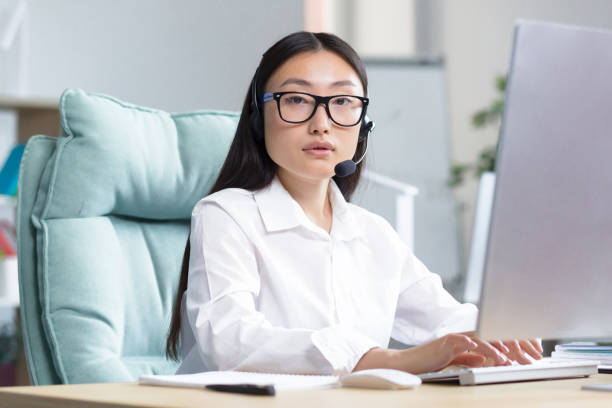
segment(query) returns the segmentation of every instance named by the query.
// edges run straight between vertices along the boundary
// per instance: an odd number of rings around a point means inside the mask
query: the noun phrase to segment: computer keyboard
[[[552,360],[548,357],[530,364],[526,365],[498,366],[494,367],[465,368],[446,370],[436,372],[421,374],[419,376],[423,382],[457,382],[461,385],[470,385],[522,381],[564,378],[587,376],[598,373],[598,361],[566,361]]]

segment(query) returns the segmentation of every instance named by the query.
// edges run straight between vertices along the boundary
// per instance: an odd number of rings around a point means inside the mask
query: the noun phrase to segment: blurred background
[[[365,60],[370,78],[371,116],[377,126],[370,139],[367,168],[374,174],[365,180],[355,201],[386,217],[394,226],[406,222],[413,231],[404,236],[432,272],[440,273],[451,293],[462,300],[481,170],[492,170],[515,20],[524,19],[612,29],[612,2],[605,0],[254,0],[0,0],[0,159],[10,165],[10,152],[34,133],[59,133],[56,113],[59,97],[64,88],[77,88],[113,96],[124,101],[173,112],[204,109],[239,110],[262,52],[284,35],[299,30],[334,32],[352,45]],[[12,319],[18,300],[9,292],[16,279],[8,269],[0,282],[0,327]],[[8,260],[14,235],[10,227],[15,201],[1,201],[0,223],[9,246],[3,253]],[[415,193],[408,186],[419,188],[407,222],[398,210],[395,195]],[[0,330],[0,341],[11,336]],[[4,348],[9,350],[13,343],[6,341]]]

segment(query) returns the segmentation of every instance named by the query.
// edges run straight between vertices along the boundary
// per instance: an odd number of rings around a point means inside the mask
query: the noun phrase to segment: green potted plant
[[[454,163],[451,168],[451,175],[449,184],[453,187],[460,185],[464,182],[466,174],[472,172],[475,177],[480,178],[483,173],[495,171],[495,165],[497,149],[497,143],[493,146],[489,146],[480,151],[475,163]],[[498,96],[493,101],[489,107],[480,110],[472,115],[472,125],[476,128],[482,128],[491,125],[499,126],[504,107],[505,92],[506,86],[506,76],[501,75],[495,78],[495,87],[498,92]]]

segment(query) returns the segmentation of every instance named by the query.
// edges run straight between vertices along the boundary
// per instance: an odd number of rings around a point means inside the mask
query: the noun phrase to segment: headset
[[[259,68],[257,68],[251,84],[251,94],[252,110],[249,119],[250,126],[255,140],[259,142],[263,141],[264,135],[263,116],[259,106],[259,102],[257,96],[257,81],[259,74]],[[374,122],[366,115],[364,115],[360,128],[358,142],[366,140],[369,135],[373,130],[375,126]]]

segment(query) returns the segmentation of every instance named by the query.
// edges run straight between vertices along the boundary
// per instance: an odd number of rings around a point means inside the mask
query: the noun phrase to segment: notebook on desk
[[[144,375],[139,377],[139,383],[145,385],[156,385],[195,388],[208,388],[212,385],[219,386],[236,385],[260,386],[271,386],[275,391],[290,391],[342,387],[374,388],[392,390],[411,389],[420,386],[421,380],[416,376],[399,370],[383,369],[370,369],[349,373],[343,376],[323,375],[312,375],[280,374],[257,372],[227,371],[211,371],[192,374],[170,375]]]
[[[522,365],[470,368],[469,367],[443,370],[438,372],[422,374],[419,376],[423,382],[444,382],[457,383],[460,385],[472,385],[511,382],[580,377],[585,377],[598,373],[598,361],[553,361],[549,358],[545,358],[528,365]]]
[[[261,385],[265,385],[269,384],[273,385],[277,391],[289,391],[333,388],[339,386],[338,377],[334,376],[316,375],[299,375],[245,372],[231,371],[211,371],[192,374],[170,375],[144,375],[139,377],[139,384],[194,388],[203,388],[207,385],[212,384],[238,384],[245,383]]]

